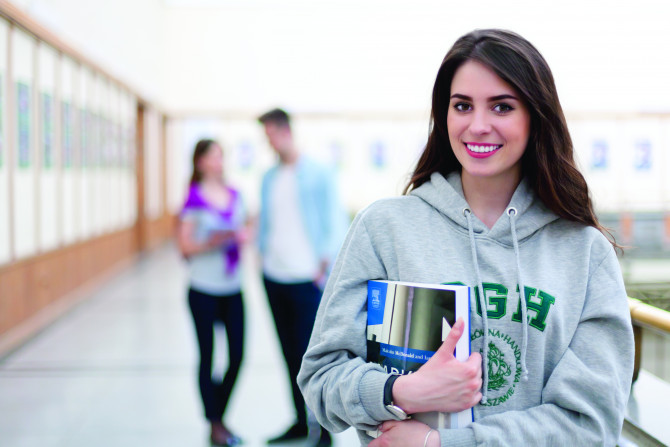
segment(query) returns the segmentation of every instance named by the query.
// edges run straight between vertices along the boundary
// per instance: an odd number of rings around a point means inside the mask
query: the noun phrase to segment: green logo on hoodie
[[[496,329],[489,329],[488,333],[489,337],[488,352],[487,360],[488,366],[488,396],[487,403],[480,405],[489,406],[498,406],[510,399],[514,393],[516,385],[520,380],[521,371],[520,348],[516,341],[508,335]],[[471,334],[471,341],[475,341],[482,338],[484,330],[478,329]],[[483,349],[480,349],[480,353],[483,353]]]
[[[503,387],[507,382],[506,377],[510,376],[511,372],[511,368],[505,361],[505,354],[499,349],[498,349],[494,343],[490,342],[489,344],[488,357],[488,367],[489,375],[488,390],[492,390],[496,391]]]

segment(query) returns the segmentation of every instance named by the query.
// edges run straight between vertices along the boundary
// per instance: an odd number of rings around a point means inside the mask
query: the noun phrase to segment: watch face
[[[386,405],[386,409],[394,415],[399,420],[404,420],[408,419],[408,416],[406,412],[399,407],[394,405]]]

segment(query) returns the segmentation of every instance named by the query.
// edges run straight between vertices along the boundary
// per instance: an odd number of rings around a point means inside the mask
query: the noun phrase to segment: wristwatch
[[[392,389],[394,382],[401,376],[396,374],[392,374],[387,380],[384,387],[384,394],[383,401],[385,408],[397,418],[397,420],[405,420],[410,417],[403,409],[393,403]]]

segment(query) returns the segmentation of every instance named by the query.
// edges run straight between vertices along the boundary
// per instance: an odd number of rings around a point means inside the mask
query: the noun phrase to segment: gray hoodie
[[[350,229],[324,293],[308,348],[297,380],[307,402],[322,425],[334,433],[355,426],[363,446],[372,440],[364,432],[394,417],[383,405],[383,389],[387,376],[379,365],[366,362],[367,279],[383,279],[430,283],[463,283],[475,289],[471,296],[471,350],[482,353],[484,381],[482,401],[474,407],[475,422],[464,428],[440,430],[441,446],[507,445],[615,445],[620,433],[631,384],[634,346],[629,310],[619,265],[611,244],[597,229],[561,219],[546,208],[523,180],[517,188],[506,211],[490,230],[467,208],[459,174],[451,173],[447,179],[435,172],[429,181],[406,196],[381,200],[360,211]],[[485,308],[488,319],[481,319],[481,308]],[[520,300],[519,290],[525,290],[526,300]]]

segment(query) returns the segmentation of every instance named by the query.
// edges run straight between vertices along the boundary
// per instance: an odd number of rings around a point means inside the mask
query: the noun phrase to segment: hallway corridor
[[[197,347],[186,299],[185,267],[174,247],[170,245],[146,254],[133,265],[104,284],[96,292],[17,350],[0,359],[0,447],[153,447],[196,447],[209,445],[209,428],[203,418],[196,380]],[[293,422],[290,394],[274,329],[260,281],[253,264],[253,256],[245,256],[246,349],[244,363],[229,407],[226,424],[245,440],[245,447],[265,446],[265,440],[279,434]],[[334,446],[356,446],[358,442],[354,431],[350,429],[335,436]],[[223,365],[219,361],[214,371],[220,371]]]

